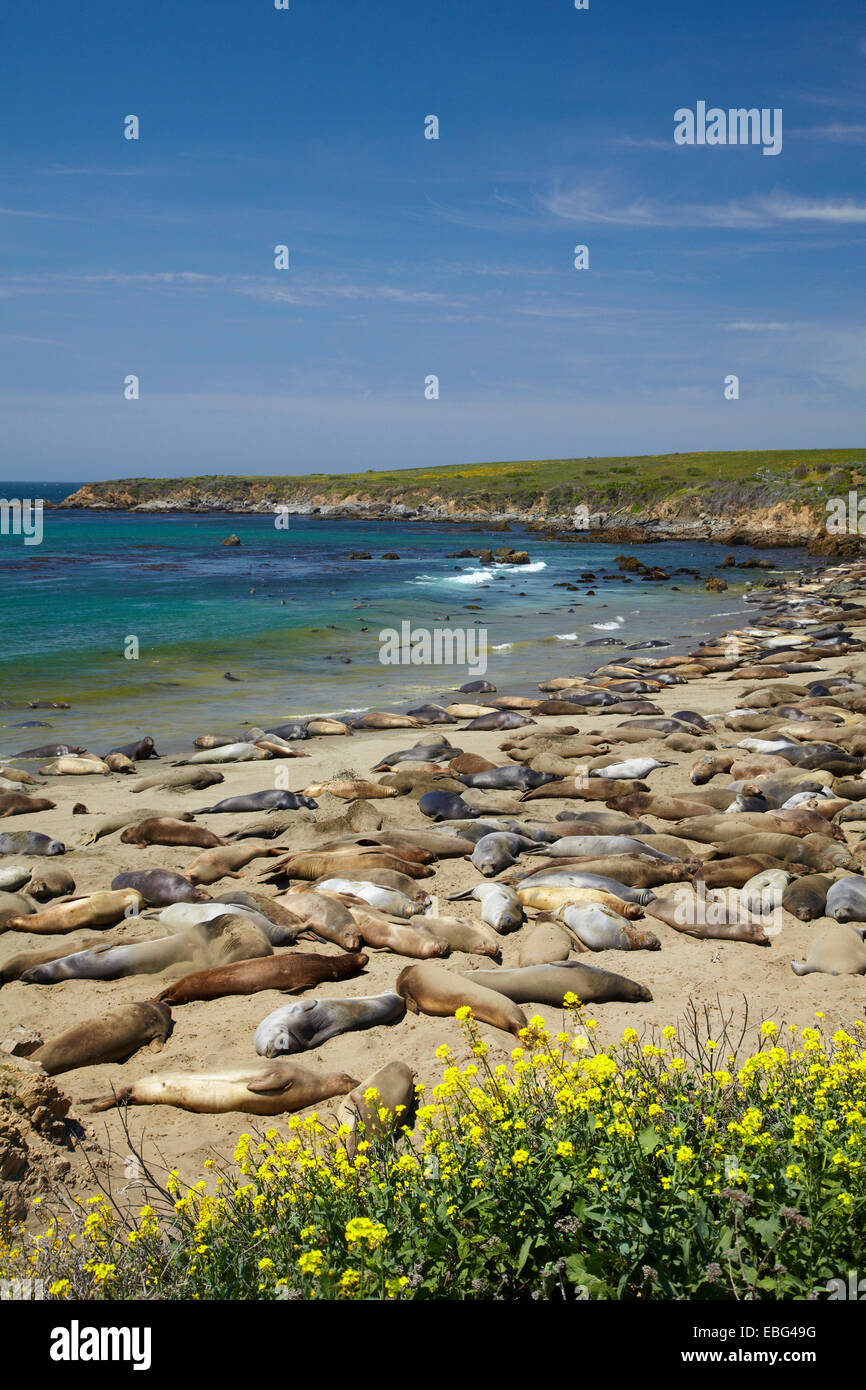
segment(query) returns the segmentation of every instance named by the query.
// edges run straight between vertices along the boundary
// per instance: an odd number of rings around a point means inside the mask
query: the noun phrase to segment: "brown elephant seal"
[[[303,796],[316,797],[326,793],[343,800],[392,798],[398,795],[397,789],[361,779],[349,779],[345,778],[321,782],[314,782],[303,789]]]
[[[37,913],[38,909],[30,898],[22,893],[0,892],[0,933],[4,930],[9,922],[15,918],[33,915]]]
[[[193,846],[204,850],[226,845],[225,841],[203,826],[170,817],[160,817],[141,821],[123,830],[120,838],[123,843],[138,845],[148,845]]]
[[[27,886],[28,895],[40,902],[46,902],[55,898],[74,894],[76,886],[74,878],[70,871],[62,866],[49,865],[44,868],[34,870]]]
[[[410,919],[409,924],[420,935],[425,935],[436,941],[445,942],[450,950],[495,958],[499,956],[502,944],[496,934],[483,922],[466,923],[452,917],[417,915]]]
[[[717,860],[704,860],[701,866],[700,876],[707,888],[743,887],[751,878],[762,871],[778,869],[797,870],[798,866],[792,866],[772,856],[766,855],[740,855]]]
[[[392,991],[386,991],[375,995],[347,997],[336,999],[308,999],[281,1006],[269,1013],[256,1028],[253,1041],[259,1055],[269,1057],[313,1049],[332,1038],[346,1032],[393,1024],[404,1018],[406,1005],[401,995]]]
[[[39,1048],[31,1056],[52,1076],[87,1066],[124,1060],[148,1044],[158,1051],[172,1029],[171,1010],[164,1003],[146,1002],[121,1005],[75,1025]]]
[[[350,728],[366,730],[371,729],[378,730],[385,729],[418,728],[422,727],[421,721],[417,718],[383,711],[371,711],[350,721]]]
[[[156,869],[121,873],[112,880],[111,889],[132,889],[138,892],[143,900],[150,906],[166,906],[176,903],[190,902],[201,903],[210,901],[210,896],[203,887],[192,884],[185,876],[177,872],[163,869]]]
[[[478,754],[467,752],[463,752],[451,759],[447,765],[448,771],[456,776],[494,770],[496,764]]]
[[[498,969],[464,972],[463,978],[505,995],[516,1004],[531,1003],[561,1007],[567,994],[574,994],[582,1004],[619,1001],[632,1003],[652,1001],[652,993],[644,986],[619,974],[579,962],[558,962],[515,969]]]
[[[99,892],[68,902],[58,903],[39,913],[12,918],[5,924],[5,929],[18,931],[61,934],[73,931],[83,927],[100,927],[113,926],[127,916],[138,912],[143,902],[143,896],[133,889],[125,889]]]
[[[826,898],[833,881],[827,874],[807,874],[793,880],[785,889],[782,896],[782,907],[801,921],[812,921],[825,915]]]
[[[360,930],[364,944],[372,948],[388,951],[415,959],[428,959],[447,955],[450,950],[448,942],[430,932],[420,932],[407,923],[396,923],[382,915],[366,911],[356,910],[353,914]]]
[[[647,910],[650,915],[674,930],[698,939],[729,940],[769,947],[771,940],[766,934],[762,922],[745,918],[739,905],[733,906],[720,899],[711,899],[703,895],[692,894],[688,899],[681,894],[673,900],[656,899]]]
[[[124,1105],[165,1104],[196,1113],[223,1113],[236,1112],[260,1115],[274,1115],[298,1111],[334,1096],[346,1094],[359,1084],[356,1078],[340,1072],[320,1073],[289,1058],[278,1058],[267,1063],[209,1072],[170,1073],[141,1079],[125,1086],[111,1096],[90,1101],[93,1111],[102,1111]]]
[[[427,866],[409,862],[383,850],[354,851],[352,847],[347,847],[346,851],[325,853],[310,851],[302,851],[287,855],[268,867],[269,876],[306,880],[310,882],[332,876],[367,878],[372,870],[382,869],[403,874],[410,878],[423,878],[432,876],[433,870]]]
[[[24,793],[14,791],[10,792],[0,792],[0,818],[54,809],[57,804],[47,798],[30,796]]]
[[[202,790],[208,787],[222,783],[225,775],[213,769],[203,766],[195,766],[165,769],[159,773],[138,780],[129,790],[134,794],[139,794],[147,790],[156,788],[176,792],[184,792],[188,790]]]
[[[230,845],[223,841],[217,841],[217,847],[206,850],[195,858],[186,868],[186,876],[191,883],[209,885],[225,877],[242,878],[239,870],[258,858],[283,857],[284,850],[275,846],[247,845]]]
[[[165,988],[157,997],[158,1001],[174,1006],[201,1000],[210,1000],[231,995],[248,995],[269,989],[296,992],[313,987],[321,983],[351,978],[361,973],[369,960],[366,954],[348,954],[329,956],[296,952],[286,952],[251,960],[245,960],[188,974]]]
[[[415,1074],[405,1062],[391,1061],[381,1066],[345,1097],[337,1112],[337,1122],[350,1131],[344,1140],[348,1158],[352,1159],[361,1140],[369,1142],[382,1138],[396,1130],[411,1128],[416,1107]]]
[[[520,1009],[500,992],[453,972],[436,962],[425,962],[404,968],[398,977],[396,987],[399,994],[405,999],[407,1008],[412,1012],[444,1017],[453,1016],[460,1007],[468,1006],[477,1020],[518,1036],[527,1025],[526,1017]]]

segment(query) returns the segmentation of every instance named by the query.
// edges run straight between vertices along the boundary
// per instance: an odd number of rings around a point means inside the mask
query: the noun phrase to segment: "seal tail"
[[[473,890],[471,889],[465,891],[448,895],[446,900],[451,901],[466,900],[471,898]]]
[[[117,1092],[113,1092],[110,1096],[97,1097],[85,1099],[84,1103],[89,1105],[92,1113],[103,1112],[130,1103],[132,1095],[132,1086],[126,1086]]]

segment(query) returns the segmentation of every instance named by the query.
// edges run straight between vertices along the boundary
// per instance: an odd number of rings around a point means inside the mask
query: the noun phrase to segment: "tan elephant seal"
[[[341,1103],[337,1115],[338,1123],[350,1130],[344,1141],[349,1159],[353,1158],[358,1144],[361,1140],[372,1141],[404,1127],[412,1127],[416,1099],[414,1086],[415,1074],[406,1063],[397,1060],[387,1062],[350,1092]]]
[[[193,884],[210,885],[225,877],[242,878],[239,870],[258,858],[284,857],[284,849],[273,846],[228,844],[224,841],[217,841],[217,847],[206,850],[195,858],[187,867],[186,876]]]
[[[453,917],[428,916],[420,914],[411,918],[409,924],[421,935],[426,935],[435,940],[446,943],[450,950],[494,958],[500,956],[501,944],[496,934],[483,922],[464,923]]]
[[[117,890],[108,890],[91,894],[69,902],[57,903],[44,911],[31,915],[11,918],[4,929],[40,933],[66,933],[85,927],[100,927],[113,926],[125,917],[138,912],[144,900],[141,894],[133,888]]]
[[[165,1004],[154,1002],[124,1004],[75,1025],[38,1049],[32,1056],[52,1076],[82,1067],[125,1059],[149,1043],[158,1051],[172,1028],[171,1010]]]
[[[58,897],[74,894],[76,886],[73,876],[69,870],[63,866],[46,865],[48,866],[34,870],[27,886],[28,895],[40,902],[46,902]]]
[[[150,845],[188,846],[206,850],[226,845],[226,842],[204,826],[171,817],[165,816],[143,820],[123,830],[120,838],[123,843],[145,846]]]
[[[451,951],[447,941],[431,932],[420,932],[409,924],[393,922],[384,915],[358,909],[353,914],[365,945],[375,949],[384,950],[415,959],[426,959],[445,956]]]
[[[809,945],[806,961],[802,963],[792,960],[791,967],[796,975],[801,976],[812,973],[826,973],[832,975],[861,975],[866,973],[866,944],[863,939],[863,930],[841,922],[822,931]]]
[[[406,967],[398,976],[396,988],[406,1001],[407,1008],[412,1012],[444,1017],[453,1016],[460,1007],[468,1006],[478,1021],[486,1023],[518,1036],[527,1025],[526,1017],[516,1005],[495,990],[451,971],[436,962],[426,962]]]
[[[633,1003],[652,1001],[652,995],[648,988],[628,978],[606,970],[579,962],[557,962],[514,969],[498,969],[464,972],[464,979],[503,994],[515,1003],[532,1003],[562,1007],[566,994],[575,994],[582,1004],[618,1001]]]
[[[113,1095],[91,1101],[93,1111],[102,1111],[123,1105],[165,1104],[196,1113],[223,1113],[236,1112],[260,1115],[274,1115],[298,1111],[334,1096],[346,1094],[359,1084],[357,1079],[340,1072],[320,1073],[289,1058],[278,1058],[265,1063],[211,1072],[170,1073],[144,1078],[124,1086]]]
[[[519,944],[518,963],[520,967],[531,966],[566,961],[573,950],[582,950],[581,946],[562,925],[548,918],[539,918],[528,928],[520,933]]]

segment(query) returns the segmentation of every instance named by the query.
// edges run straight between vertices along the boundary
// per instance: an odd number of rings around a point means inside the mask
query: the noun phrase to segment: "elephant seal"
[[[826,973],[832,975],[861,975],[866,973],[866,944],[861,930],[840,922],[826,929],[810,942],[805,963],[791,961],[792,971],[799,976],[814,973]]]
[[[495,933],[483,922],[465,923],[453,917],[427,916],[419,914],[411,918],[409,924],[420,934],[429,934],[433,939],[446,942],[450,950],[495,958],[500,955],[501,945]]]
[[[337,897],[318,891],[294,892],[277,901],[278,905],[295,916],[300,930],[306,930],[321,940],[331,942],[350,952],[358,952],[361,944],[360,931],[348,907]]]
[[[7,867],[0,867],[0,891],[13,893],[19,888],[27,884],[31,877],[32,872],[28,867],[20,865],[11,865]]]
[[[105,762],[93,755],[74,755],[70,754],[53,760],[40,766],[39,773],[44,776],[76,776],[93,775],[106,776],[110,770]]]
[[[653,771],[663,767],[674,766],[674,762],[661,760],[650,757],[636,757],[617,763],[609,763],[602,767],[591,768],[588,774],[590,778],[618,779],[627,780],[643,780]]]
[[[384,729],[413,728],[421,727],[421,722],[417,718],[383,711],[371,711],[350,721],[351,727],[355,729],[367,730],[371,729],[378,730]]]
[[[447,820],[462,820],[476,818],[482,814],[478,808],[472,806],[457,794],[447,791],[428,791],[423,794],[418,803],[421,813],[436,822]]]
[[[511,730],[535,723],[533,719],[514,710],[500,710],[477,716],[464,726],[465,731]]]
[[[247,995],[270,989],[297,992],[323,983],[352,978],[361,972],[369,960],[365,954],[347,954],[332,956],[292,952],[241,961],[188,974],[161,991],[156,1000],[174,1006],[201,1000],[210,1000],[231,995]]]
[[[55,898],[74,894],[76,885],[72,874],[62,866],[46,866],[45,868],[34,870],[31,875],[27,890],[29,896],[40,902],[44,902]]]
[[[150,1104],[167,1104],[196,1113],[223,1113],[236,1112],[260,1115],[274,1115],[298,1111],[334,1096],[346,1094],[358,1085],[358,1080],[344,1073],[318,1073],[284,1057],[265,1065],[253,1065],[213,1072],[164,1074],[135,1081],[110,1096],[90,1101],[92,1110],[98,1112],[125,1105]]]
[[[522,926],[524,919],[523,905],[519,896],[510,886],[497,883],[476,884],[473,889],[448,896],[450,901],[472,898],[482,904],[482,921],[501,934],[517,930]]]
[[[483,790],[527,790],[557,780],[557,774],[536,771],[520,763],[513,763],[508,765],[474,773],[461,773],[459,778],[465,786]]]
[[[154,906],[160,906],[186,902],[202,903],[210,901],[210,895],[201,887],[193,884],[182,874],[169,870],[155,869],[122,873],[114,878],[111,885],[112,889],[132,888],[138,892],[147,904]]]
[[[192,768],[166,769],[159,773],[139,780],[129,789],[134,795],[155,788],[178,792],[194,789],[199,790],[221,783],[225,780],[223,774],[207,767],[190,767]]]
[[[833,881],[830,877],[824,874],[809,874],[794,879],[785,889],[782,896],[782,908],[802,921],[812,921],[825,915],[825,908],[827,895]]]
[[[56,803],[47,798],[31,796],[25,793],[13,791],[0,792],[0,819],[20,814],[35,813],[56,808]]]
[[[191,846],[203,849],[211,849],[227,843],[203,826],[169,817],[160,817],[141,821],[123,830],[119,839],[125,844],[146,845],[155,844],[177,846]]]
[[[516,857],[523,851],[536,848],[535,842],[520,835],[503,832],[495,832],[484,836],[476,842],[471,855],[471,862],[487,877],[491,877],[516,863]]]
[[[599,834],[588,836],[569,836],[559,839],[545,848],[545,854],[556,857],[575,858],[594,856],[615,856],[639,853],[661,861],[672,862],[677,858],[653,847],[651,836],[646,840],[638,840],[630,836]]]
[[[761,915],[765,915],[783,905],[784,890],[791,880],[791,872],[780,869],[763,870],[749,880],[740,890],[740,900],[747,911]]]
[[[6,929],[33,933],[64,934],[85,927],[103,927],[115,925],[133,911],[137,913],[143,901],[142,895],[133,889],[121,889],[94,893],[68,902],[57,903],[38,913],[11,918],[6,924]]]
[[[242,878],[239,870],[258,858],[282,857],[284,851],[281,847],[254,845],[229,845],[222,841],[217,841],[217,847],[206,850],[195,858],[186,868],[186,876],[191,883],[199,885],[210,885],[225,877]]]
[[[34,831],[12,831],[0,834],[0,854],[18,854],[38,856],[52,856],[64,854],[66,848],[63,842]]]
[[[370,906],[382,912],[407,919],[416,913],[423,904],[430,901],[429,896],[410,897],[399,890],[382,886],[372,881],[354,880],[337,877],[332,877],[317,881],[316,886],[319,891],[347,895],[362,900]]]
[[[246,795],[227,798],[211,806],[196,809],[194,815],[232,813],[265,810],[294,810],[302,808],[317,809],[317,802],[308,796],[278,789],[270,789]]]
[[[184,759],[178,760],[172,764],[173,768],[181,769],[202,764],[230,764],[269,759],[271,754],[251,743],[238,742],[215,748],[197,752]]]
[[[35,967],[62,957],[72,949],[80,949],[101,943],[102,938],[99,934],[83,933],[74,946],[67,938],[61,943],[56,942],[49,946],[24,951],[8,957],[0,963],[0,986],[21,978],[25,972]]]
[[[726,901],[693,895],[687,899],[682,897],[672,900],[656,899],[648,909],[649,914],[673,929],[696,939],[719,940],[730,940],[763,946],[770,946],[771,940],[765,933],[762,923],[741,919],[739,905],[734,909]]]
[[[595,903],[563,905],[555,914],[558,920],[565,924],[576,937],[580,945],[591,951],[613,950],[659,950],[661,943],[654,933],[634,926],[618,913],[606,906]]]
[[[122,753],[112,753],[107,755],[104,761],[109,771],[117,773],[122,773],[127,775],[135,773],[135,762]]]
[[[518,893],[523,887],[550,886],[599,890],[620,898],[623,902],[643,906],[652,901],[654,896],[652,890],[640,888],[634,890],[615,878],[586,871],[565,864],[560,867],[545,867],[530,871],[512,881]]]
[[[48,744],[24,750],[13,756],[23,759],[59,758],[68,755],[82,755],[86,753],[85,747],[68,744]]]
[[[309,999],[282,1006],[268,1014],[254,1031],[254,1046],[259,1055],[270,1057],[313,1049],[329,1039],[342,1033],[397,1022],[404,1016],[406,1005],[401,995],[390,990],[380,994],[336,999]]]
[[[14,918],[37,914],[38,909],[28,895],[23,894],[0,892],[0,932]]]
[[[158,921],[170,931],[189,935],[192,940],[203,945],[209,965],[228,963],[235,960],[272,954],[274,944],[282,944],[295,939],[296,933],[274,925],[264,914],[253,909],[230,902],[210,902],[204,904],[176,903],[162,909],[157,913]]]
[[[356,910],[353,915],[359,927],[364,944],[376,949],[388,950],[394,953],[416,959],[426,959],[448,955],[450,948],[447,941],[428,930],[421,933],[409,924],[391,922],[386,916]]]
[[[160,756],[155,748],[154,739],[150,736],[146,736],[138,741],[110,749],[109,754],[119,754],[133,761],[141,761],[153,758],[159,758]]]
[[[523,967],[516,969],[498,969],[464,972],[463,978],[505,995],[516,1004],[532,1003],[562,1007],[566,994],[574,993],[582,1004],[619,1001],[631,1003],[652,1001],[652,994],[645,986],[615,973],[578,962],[557,962],[550,964]]]
[[[825,909],[825,914],[839,922],[866,921],[866,879],[852,876],[839,879],[831,885],[827,893]]]
[[[33,1060],[39,1062],[50,1076],[97,1064],[124,1060],[149,1043],[154,1050],[160,1049],[172,1028],[171,1010],[165,1004],[154,1002],[124,1004],[76,1025],[39,1047],[31,1056]]]
[[[453,1016],[460,1007],[468,1006],[477,1020],[518,1036],[527,1025],[526,1017],[520,1009],[500,992],[461,975],[453,973],[437,962],[425,962],[421,964],[405,967],[398,977],[396,987],[411,1012],[445,1017]]]
[[[361,1140],[369,1142],[382,1138],[396,1129],[412,1128],[416,1103],[414,1084],[415,1074],[405,1062],[389,1061],[375,1071],[346,1096],[337,1111],[337,1123],[350,1131],[344,1140],[348,1158],[352,1159]]]
[[[393,798],[399,794],[396,788],[360,779],[346,778],[313,783],[303,789],[303,794],[308,797],[316,797],[327,793],[340,799],[349,801],[359,799],[367,800]]]
[[[134,811],[127,811],[103,818],[90,830],[83,835],[80,843],[81,847],[97,842],[101,839],[140,821],[159,817],[161,813],[157,809],[142,808]],[[192,820],[192,812],[180,812],[176,818],[183,820]]]
[[[546,917],[537,919],[521,936],[519,940],[518,965],[522,967],[550,963],[567,960],[574,949],[580,950],[581,946],[561,924]]]
[[[55,954],[49,959],[36,960],[32,954],[29,962],[20,973],[19,977],[24,984],[50,985],[68,979],[114,980],[140,974],[159,973],[170,966],[194,958],[195,946],[178,934],[146,941],[115,944],[104,942],[67,954]]]

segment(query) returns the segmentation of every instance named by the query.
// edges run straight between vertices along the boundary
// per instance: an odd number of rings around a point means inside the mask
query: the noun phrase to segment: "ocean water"
[[[745,595],[767,577],[761,570],[725,570],[730,587],[725,594],[705,593],[702,580],[672,573],[683,566],[711,572],[727,554],[725,547],[677,542],[637,547],[545,541],[516,527],[501,535],[458,526],[294,518],[280,531],[271,516],[65,512],[48,510],[41,545],[25,546],[20,536],[0,535],[3,618],[0,648],[0,757],[43,742],[70,741],[99,752],[148,732],[170,752],[189,748],[191,737],[317,713],[343,714],[371,707],[400,709],[425,700],[447,698],[476,672],[450,665],[382,665],[379,633],[386,629],[478,628],[487,633],[487,677],[501,692],[534,694],[542,677],[584,673],[626,647],[587,647],[587,642],[605,637],[629,644],[652,638],[669,639],[680,652],[709,634],[749,619]],[[648,583],[600,573],[624,549],[669,572],[669,582]],[[530,552],[529,566],[481,565],[477,560],[449,558],[449,551],[507,545]],[[4,484],[0,496],[62,497],[75,485]],[[786,574],[812,565],[801,551],[760,551]],[[70,711],[29,710],[29,700],[68,700]],[[371,561],[348,560],[351,551],[370,551]],[[243,544],[226,548],[219,543],[234,532]],[[563,582],[579,583],[579,593],[556,587]],[[598,576],[593,585],[578,578],[591,570]],[[19,728],[27,720],[43,721],[46,727]],[[738,560],[753,553],[738,547]]]

